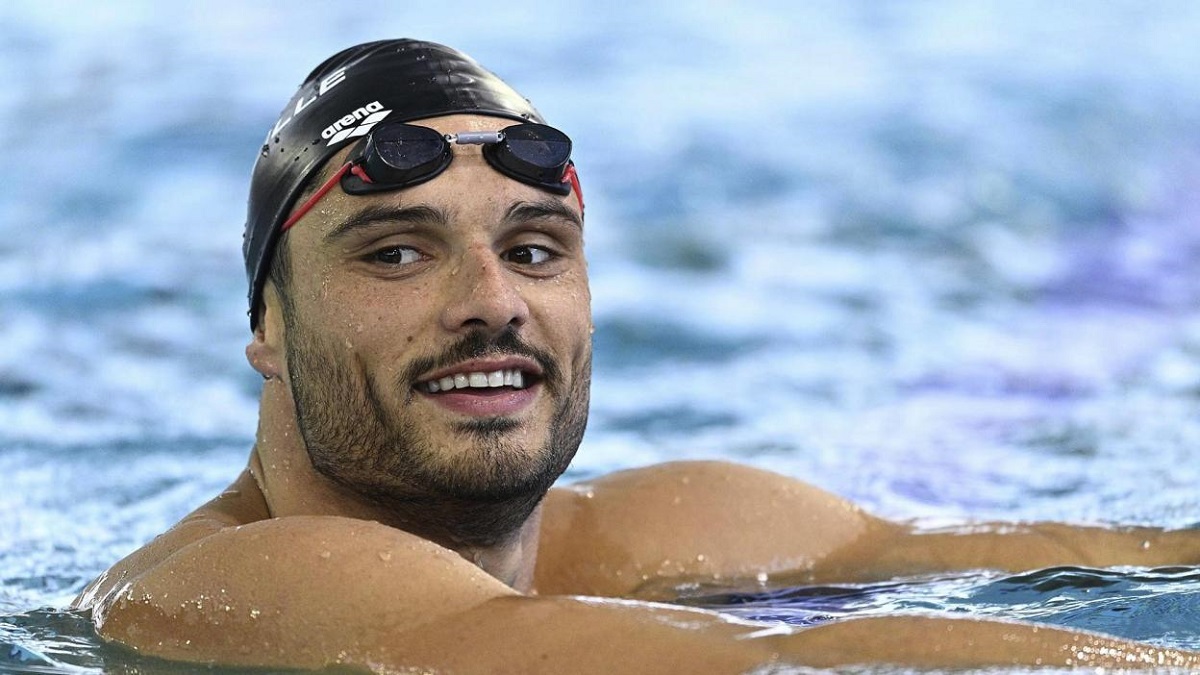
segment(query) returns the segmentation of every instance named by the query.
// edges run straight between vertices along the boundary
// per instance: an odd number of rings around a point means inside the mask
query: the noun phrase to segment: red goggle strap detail
[[[370,184],[374,183],[361,164],[353,163],[350,169],[350,173],[362,180],[365,183]]]
[[[581,214],[584,210],[584,199],[580,183],[574,163],[570,161],[564,171],[563,181],[570,183],[577,197],[580,206]]]
[[[358,168],[353,162],[349,162],[343,166],[329,179],[316,190],[301,206],[296,209],[280,228],[280,233],[285,232],[289,229],[298,221],[330,190],[335,186],[346,173],[354,168]]]

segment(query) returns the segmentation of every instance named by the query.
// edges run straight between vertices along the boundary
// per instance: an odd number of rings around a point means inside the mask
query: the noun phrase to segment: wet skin
[[[885,662],[924,666],[1011,664],[1106,665],[1197,664],[1194,655],[1087,634],[999,622],[901,617],[848,621],[794,633],[701,611],[600,598],[665,598],[676,583],[746,584],[857,581],[909,573],[982,567],[1019,570],[1056,565],[1174,564],[1200,561],[1200,538],[1189,532],[1085,529],[1049,524],[926,534],[873,517],[834,495],[778,474],[719,462],[681,462],[622,472],[544,494],[574,454],[586,414],[591,355],[591,318],[582,219],[575,196],[555,197],[503,177],[485,164],[476,147],[456,147],[452,166],[433,181],[401,191],[354,198],[334,189],[287,234],[292,275],[286,294],[268,284],[261,319],[246,354],[264,379],[259,427],[248,469],[222,494],[97,579],[75,602],[91,610],[100,635],[150,653],[190,661],[302,667],[348,664],[382,670],[413,667],[468,672],[610,672],[740,672],[774,661],[818,665]],[[525,386],[442,390],[443,378],[520,371]],[[421,122],[443,131],[496,129],[509,122],[485,117],[454,116]]]

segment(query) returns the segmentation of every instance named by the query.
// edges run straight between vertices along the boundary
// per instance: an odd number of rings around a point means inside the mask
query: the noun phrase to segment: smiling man
[[[1023,664],[1111,666],[1198,665],[1195,655],[1094,635],[1016,623],[897,616],[850,620],[797,631],[646,601],[681,583],[744,584],[857,581],[923,572],[981,567],[1021,570],[1060,564],[1156,565],[1200,560],[1200,540],[1191,532],[1088,529],[1049,524],[926,534],[872,517],[833,495],[780,475],[719,462],[678,463],[621,472],[582,485],[549,489],[574,457],[586,427],[591,365],[591,315],[584,242],[583,198],[565,134],[547,125],[525,99],[462,53],[431,43],[395,39],[352,47],[318,65],[289,104],[264,143],[253,177],[244,249],[250,285],[250,364],[264,377],[258,433],[248,467],[229,489],[95,580],[75,602],[90,611],[100,635],[149,654],[196,662],[306,668],[342,665],[403,672],[741,672],[775,664],[832,665],[879,662],[924,666]]]

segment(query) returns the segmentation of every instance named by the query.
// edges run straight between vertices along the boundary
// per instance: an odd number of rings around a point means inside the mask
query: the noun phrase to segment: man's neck
[[[536,558],[541,509],[540,504],[516,532],[486,546],[464,544],[377,502],[369,499],[325,477],[313,467],[295,420],[295,407],[285,384],[276,379],[265,382],[260,404],[260,418],[256,441],[250,460],[250,471],[263,495],[272,517],[303,515],[329,515],[376,521],[411,533],[453,550],[494,577],[519,591],[531,589]]]

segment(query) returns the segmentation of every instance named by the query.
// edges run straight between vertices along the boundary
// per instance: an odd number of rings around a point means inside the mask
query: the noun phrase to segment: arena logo
[[[332,145],[348,138],[353,138],[366,135],[375,124],[387,117],[393,111],[384,109],[382,104],[378,100],[363,106],[359,107],[350,113],[346,114],[323,130],[321,136],[328,141],[326,145]]]

